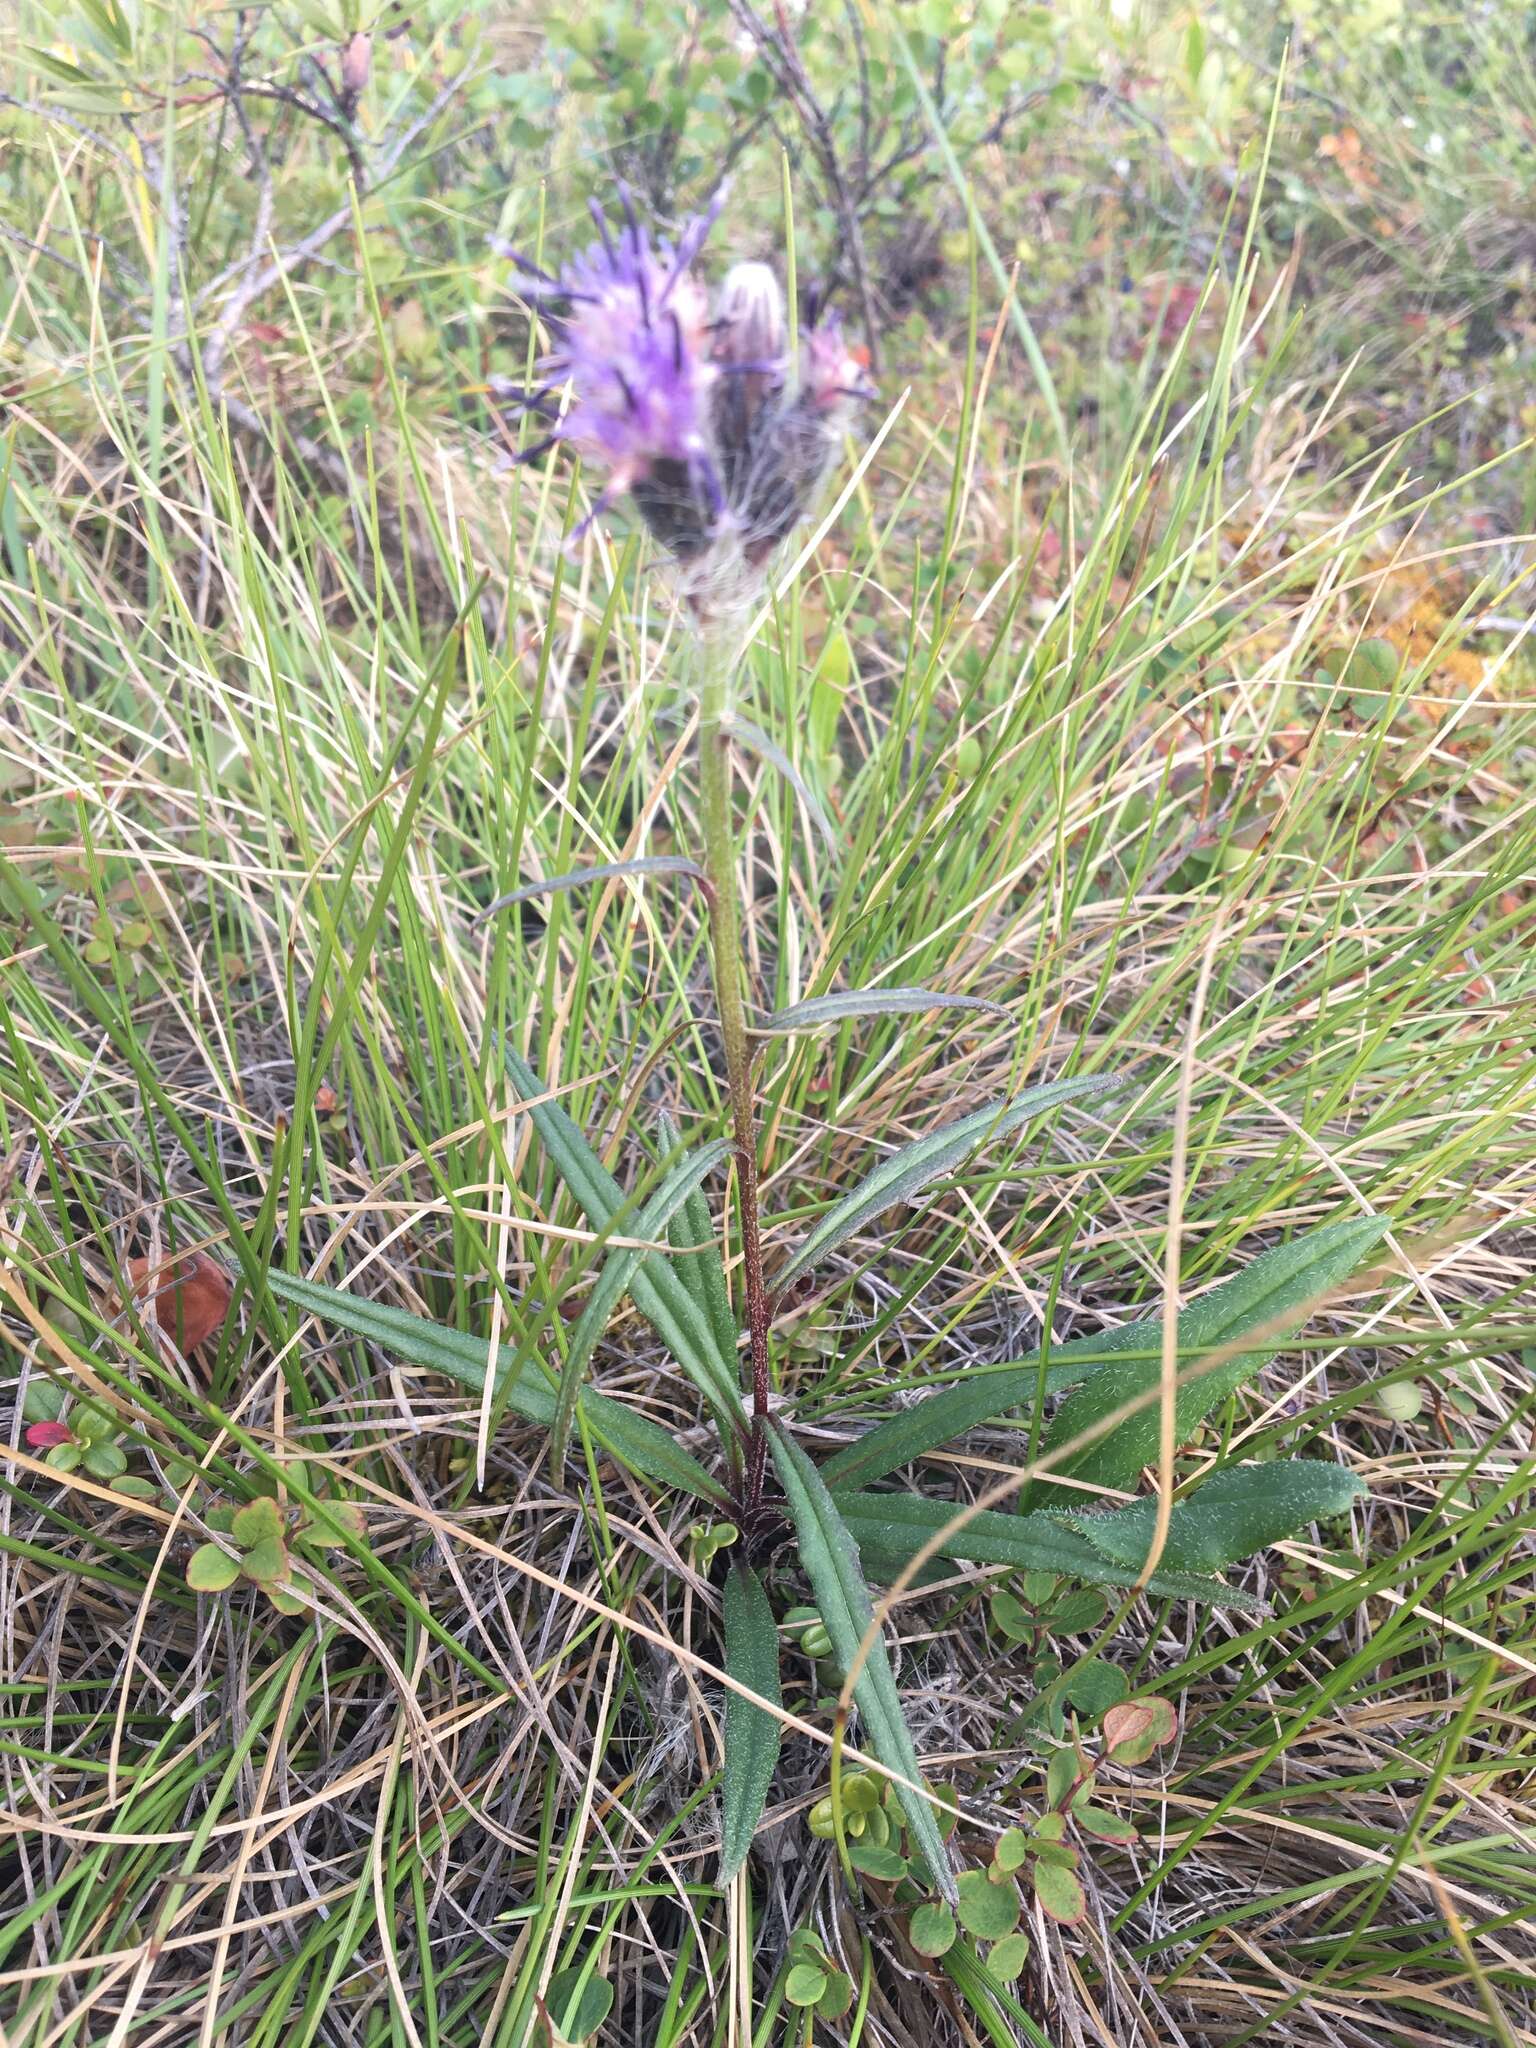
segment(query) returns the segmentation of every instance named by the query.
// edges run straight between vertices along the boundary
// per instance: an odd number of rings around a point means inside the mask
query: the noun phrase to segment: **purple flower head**
[[[802,336],[802,377],[791,383],[783,292],[768,265],[742,262],[728,272],[711,311],[692,270],[724,197],[687,223],[674,244],[651,241],[622,187],[625,221],[616,232],[594,201],[599,239],[553,275],[515,256],[517,289],[546,309],[556,343],[541,365],[542,382],[530,392],[500,392],[550,424],[550,433],[523,460],[566,441],[609,472],[592,517],[627,491],[659,542],[683,565],[699,565],[697,582],[719,602],[737,571],[755,578],[769,553],[802,516],[851,419],[854,405],[873,390],[833,317]]]
[[[599,238],[554,276],[514,253],[517,284],[524,296],[561,308],[551,318],[556,344],[541,363],[542,383],[530,392],[513,394],[523,409],[555,420],[551,434],[533,455],[556,441],[568,442],[609,470],[608,486],[594,511],[658,473],[680,471],[707,500],[722,496],[707,437],[708,393],[717,373],[710,359],[706,296],[688,270],[719,211],[720,199],[689,223],[675,245],[652,243],[624,193],[626,224],[616,233],[594,205]],[[561,412],[559,395],[569,387],[569,400]]]

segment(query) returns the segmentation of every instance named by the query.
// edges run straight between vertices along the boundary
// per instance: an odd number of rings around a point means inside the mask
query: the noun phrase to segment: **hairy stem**
[[[733,661],[724,640],[708,635],[701,642],[703,665],[700,693],[700,787],[704,866],[708,879],[715,994],[724,1047],[737,1165],[737,1179],[752,1375],[753,1415],[746,1500],[754,1510],[761,1505],[767,1448],[766,1425],[769,1403],[768,1303],[764,1282],[759,1225],[757,1140],[749,1037],[743,993],[744,966],[731,808],[730,745],[726,729]]]

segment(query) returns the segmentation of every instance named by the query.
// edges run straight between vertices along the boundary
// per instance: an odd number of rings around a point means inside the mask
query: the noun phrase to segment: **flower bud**
[[[718,459],[728,498],[736,501],[757,460],[760,433],[781,392],[785,377],[787,336],[784,298],[777,279],[766,263],[746,262],[734,265],[725,278],[716,301],[711,357],[720,372],[712,397],[712,423]]]
[[[765,262],[739,262],[728,271],[717,296],[715,312],[714,357],[721,364],[759,364],[781,376],[787,341],[786,310],[782,291],[773,271]]]

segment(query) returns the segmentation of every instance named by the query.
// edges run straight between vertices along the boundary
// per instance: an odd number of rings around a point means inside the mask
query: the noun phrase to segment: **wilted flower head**
[[[599,239],[555,276],[514,255],[517,288],[550,310],[556,344],[541,365],[543,382],[531,391],[499,390],[551,424],[551,434],[522,456],[525,461],[564,440],[609,471],[593,517],[627,491],[658,541],[688,570],[692,596],[715,603],[751,587],[771,552],[805,512],[869,383],[833,317],[802,335],[801,378],[792,384],[783,293],[768,265],[742,262],[727,272],[712,309],[691,270],[723,201],[688,222],[674,244],[651,241],[621,187],[626,222],[616,233],[594,202]]]

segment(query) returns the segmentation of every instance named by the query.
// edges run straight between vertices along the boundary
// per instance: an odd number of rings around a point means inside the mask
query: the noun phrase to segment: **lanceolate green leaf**
[[[505,909],[520,903],[603,880],[661,874],[679,874],[702,880],[704,872],[696,863],[682,856],[641,857],[610,863],[598,864],[520,886],[499,896],[477,914],[475,922],[480,922]]]
[[[274,1270],[266,1278],[273,1294],[305,1312],[376,1345],[407,1362],[444,1375],[478,1392],[483,1387],[491,1350],[486,1340],[455,1332],[404,1311]],[[617,1460],[642,1477],[663,1482],[718,1506],[722,1491],[704,1468],[678,1445],[670,1432],[619,1402],[585,1388],[578,1395],[577,1408],[593,1435]],[[534,1360],[524,1360],[506,1397],[508,1406],[524,1420],[545,1427],[553,1426],[557,1393]],[[516,1365],[515,1353],[502,1346],[497,1368],[499,1382]]]
[[[621,1297],[629,1288],[646,1253],[630,1247],[613,1249],[572,1334],[562,1367],[555,1414],[551,1429],[551,1466],[557,1475],[562,1471],[579,1388],[591,1355]],[[726,1140],[714,1140],[674,1165],[648,1200],[639,1209],[627,1234],[655,1240],[711,1170],[729,1155],[730,1146]]]
[[[787,781],[813,824],[831,849],[836,850],[837,840],[823,808],[784,750],[756,725],[733,712],[725,720],[725,730],[731,737],[740,739],[769,762]]]
[[[1051,1347],[1043,1381],[1037,1352],[1009,1367],[983,1367],[874,1428],[822,1465],[823,1476],[834,1491],[870,1483],[1017,1407],[1031,1413],[1038,1393],[1051,1395],[1094,1378],[1101,1367],[1110,1365],[1155,1385],[1161,1370],[1161,1318],[1147,1318]],[[1279,1350],[1283,1334],[1272,1327],[1276,1316],[1304,1312],[1307,1302],[1340,1281],[1378,1240],[1386,1226],[1373,1217],[1327,1225],[1255,1259],[1249,1266],[1193,1302],[1177,1316],[1180,1373],[1186,1372],[1202,1355],[1238,1342],[1248,1330],[1263,1330],[1257,1345],[1227,1360],[1238,1384],[1264,1368]]]
[[[670,1263],[707,1319],[721,1358],[734,1359],[737,1355],[739,1331],[730,1307],[720,1244],[708,1204],[700,1189],[692,1190],[673,1222],[668,1236],[676,1249]],[[670,1150],[677,1143],[677,1135],[669,1117],[659,1120],[663,1139]]]
[[[721,1885],[728,1884],[744,1862],[763,1811],[781,1745],[782,1725],[778,1718],[733,1689],[726,1695]],[[757,1573],[738,1563],[727,1578],[723,1598],[726,1672],[775,1708],[781,1704],[779,1643],[772,1610]]]
[[[1256,1376],[1308,1311],[1349,1276],[1390,1226],[1383,1219],[1369,1216],[1336,1222],[1261,1255],[1223,1287],[1191,1304],[1180,1319],[1181,1381],[1175,1398],[1176,1436],[1182,1442],[1226,1396]],[[1063,1402],[1046,1432],[1042,1448],[1046,1455],[1058,1452],[1128,1402],[1156,1391],[1160,1376],[1160,1359],[1137,1357],[1102,1367]],[[1063,1456],[1054,1471],[1109,1490],[1131,1490],[1141,1469],[1156,1457],[1159,1438],[1158,1404],[1146,1399],[1142,1407],[1099,1439]],[[1057,1487],[1047,1474],[1028,1488],[1021,1505],[1078,1508],[1082,1501],[1081,1489]],[[1252,1333],[1259,1339],[1252,1347],[1231,1350]],[[1206,1370],[1199,1360],[1214,1352],[1218,1362]]]
[[[837,1660],[844,1672],[851,1670],[874,1615],[855,1539],[809,1458],[776,1424],[772,1426],[771,1445],[804,1564]],[[955,1897],[955,1884],[929,1800],[915,1789],[923,1780],[882,1637],[877,1632],[853,1691],[867,1730],[870,1750],[899,1778],[898,1791],[914,1850],[945,1897]]]
[[[1065,1102],[1103,1091],[1114,1084],[1102,1076],[1063,1078],[1028,1089],[1009,1103],[991,1105],[910,1143],[880,1162],[850,1193],[834,1203],[777,1274],[774,1283],[779,1289],[787,1286],[890,1207],[910,1199],[931,1182],[960,1165],[984,1142],[1013,1132],[1033,1118]]]
[[[1042,1375],[1039,1351],[1012,1363],[974,1368],[962,1379],[881,1423],[822,1464],[822,1475],[835,1492],[866,1485],[957,1439],[970,1429],[1003,1416],[1016,1407],[1031,1411],[1038,1395],[1051,1396],[1087,1379],[1097,1368],[1130,1351],[1149,1357],[1161,1357],[1156,1323],[1134,1323],[1051,1346],[1049,1364]]]
[[[1323,1461],[1299,1460],[1229,1468],[1212,1475],[1187,1499],[1174,1503],[1160,1564],[1172,1570],[1213,1571],[1250,1556],[1312,1522],[1344,1513],[1366,1490],[1363,1483],[1345,1468]],[[1146,1558],[1155,1529],[1157,1502],[1147,1498],[1110,1511],[1063,1517],[1106,1556],[1136,1572]]]
[[[1091,1584],[1123,1587],[1135,1583],[1138,1570],[1103,1553],[1066,1518],[1045,1512],[1024,1516],[982,1510],[952,1533],[943,1533],[958,1511],[953,1503],[907,1494],[840,1493],[832,1496],[866,1563],[880,1577],[894,1577],[933,1536],[941,1535],[938,1555],[970,1562],[1002,1564],[1025,1570],[1044,1570]],[[1148,1584],[1153,1594],[1252,1610],[1260,1606],[1251,1597],[1212,1578],[1160,1567]]]
[[[734,1433],[742,1414],[735,1355],[723,1356],[709,1318],[663,1254],[645,1256],[630,1280],[630,1292],[638,1308],[708,1400],[722,1426]],[[557,1170],[593,1226],[603,1230],[625,1205],[625,1194],[568,1114],[551,1100],[538,1100],[547,1093],[532,1068],[509,1046],[504,1046],[505,1065],[515,1087],[528,1104],[528,1113]]]
[[[944,1009],[986,1012],[1007,1017],[1004,1006],[980,997],[931,991],[919,987],[877,988],[834,992],[800,1001],[770,1015],[761,1029],[770,1034],[809,1032],[852,1018],[897,1014],[914,1014]]]

